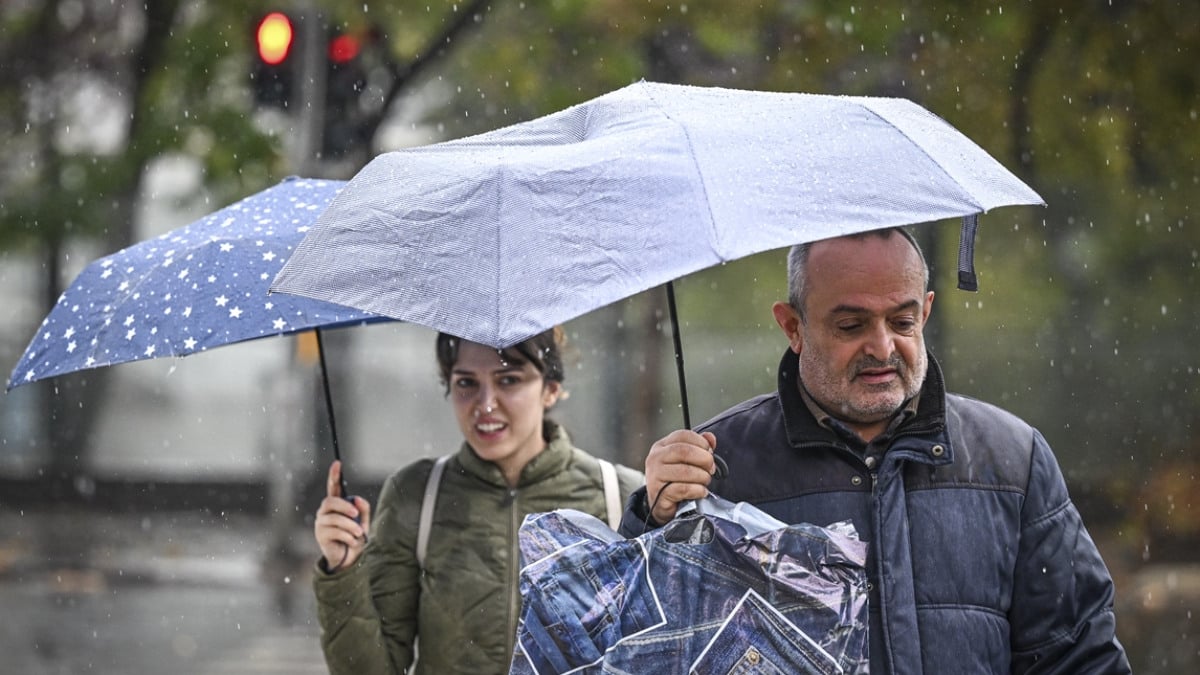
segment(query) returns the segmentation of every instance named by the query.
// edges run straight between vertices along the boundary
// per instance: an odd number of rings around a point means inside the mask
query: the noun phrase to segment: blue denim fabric
[[[690,675],[772,674],[789,675],[831,675],[844,672],[837,660],[817,644],[800,628],[790,621],[753,590],[747,592],[726,622],[705,648],[689,671]]]
[[[621,539],[594,517],[570,509],[528,516],[519,534],[524,566],[520,582],[523,604],[511,673],[645,673],[649,663],[658,672],[733,673],[854,673],[867,671],[867,601],[864,547],[847,523],[825,528],[804,524],[759,531],[707,511],[679,517],[666,526],[630,540]]]

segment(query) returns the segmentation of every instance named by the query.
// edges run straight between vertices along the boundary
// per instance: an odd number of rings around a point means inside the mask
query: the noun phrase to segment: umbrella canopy
[[[1044,203],[1037,194],[946,121],[905,99],[764,92],[640,82],[547,116],[472,137],[379,155],[348,183],[280,271],[271,290],[328,301],[419,324],[491,346],[504,348],[577,316],[702,269],[759,252],[860,231],[967,216],[1005,205]]]
[[[268,296],[269,283],[325,207],[346,184],[342,181],[291,178],[182,227],[91,262],[62,294],[14,368],[6,386],[13,387],[80,370],[157,357],[182,356],[241,341],[320,328],[381,320],[385,318],[332,303],[295,296]]]

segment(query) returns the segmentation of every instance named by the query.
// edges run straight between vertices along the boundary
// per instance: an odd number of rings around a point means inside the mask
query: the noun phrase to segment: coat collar
[[[541,481],[562,471],[567,467],[572,455],[572,447],[570,439],[565,429],[547,418],[543,426],[543,437],[548,439],[547,446],[524,467],[518,482],[518,488]],[[467,473],[487,483],[504,488],[508,487],[501,471],[497,465],[478,456],[468,443],[464,441],[457,454],[458,461]]]
[[[805,401],[798,384],[798,354],[786,348],[779,364],[777,384],[788,441],[794,447],[816,439],[838,440],[836,434],[830,429],[820,424]],[[918,433],[942,430],[945,425],[945,383],[940,365],[928,351],[928,368],[925,382],[919,394],[915,412],[896,429],[896,433]]]

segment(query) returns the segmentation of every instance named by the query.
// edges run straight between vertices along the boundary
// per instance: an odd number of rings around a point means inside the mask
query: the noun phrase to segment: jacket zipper
[[[519,616],[519,609],[521,605],[519,587],[520,559],[520,551],[518,537],[519,528],[518,515],[521,511],[518,507],[518,490],[510,487],[506,500],[509,506],[510,514],[510,553],[509,576],[510,588],[507,625],[508,629],[508,655],[514,652]]]

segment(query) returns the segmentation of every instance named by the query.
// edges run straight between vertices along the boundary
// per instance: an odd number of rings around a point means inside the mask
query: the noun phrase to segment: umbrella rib
[[[501,304],[503,297],[501,291],[503,287],[501,269],[503,258],[501,251],[501,241],[503,233],[502,215],[504,211],[503,203],[504,199],[505,181],[507,174],[505,165],[502,161],[498,166],[499,175],[497,182],[497,191],[495,219],[497,225],[495,229],[494,264],[495,270],[493,296],[495,300],[493,322],[493,339],[499,344],[501,340]]]
[[[862,108],[894,129],[914,146],[935,165],[952,182],[959,187],[960,191],[967,196],[968,201],[977,209],[977,213],[982,213],[987,211],[978,201],[969,189],[961,183],[955,175],[949,172],[941,162],[928,152],[924,145],[918,142],[902,128],[880,113],[873,108],[864,104],[858,103]],[[939,121],[945,122],[938,117]]]
[[[685,140],[689,151],[688,155],[695,172],[702,198],[701,203],[708,218],[708,225],[710,232],[709,241],[719,241],[719,233],[715,225],[716,220],[712,210],[711,202],[709,198],[707,182],[696,157],[695,148],[687,126],[670,115],[661,103],[653,97],[652,92],[646,90],[645,95],[656,107],[661,115],[679,128]],[[719,260],[725,260],[725,256],[718,251],[713,251]]]

